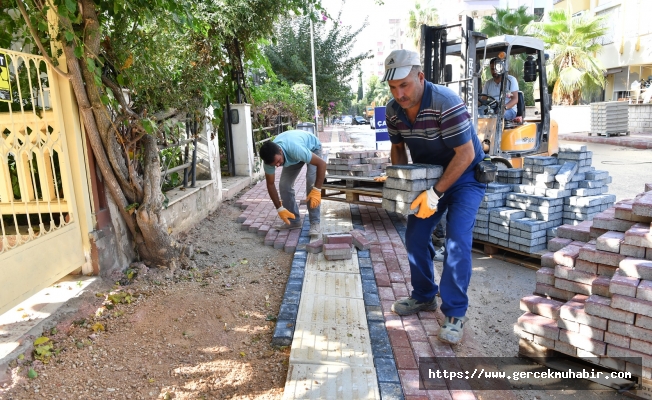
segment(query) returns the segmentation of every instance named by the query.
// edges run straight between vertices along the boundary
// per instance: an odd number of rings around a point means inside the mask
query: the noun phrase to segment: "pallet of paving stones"
[[[338,176],[367,177],[372,177],[381,176],[384,172],[385,168],[390,165],[389,152],[385,151],[371,150],[349,150],[335,153],[335,157],[329,158],[327,166],[327,171],[328,175]]]
[[[536,282],[533,294],[522,298],[519,306],[524,313],[517,321],[515,332],[521,339],[524,346],[556,351],[580,359],[594,362],[617,371],[628,372],[645,380],[652,380],[652,184],[646,184],[645,190],[633,199],[620,201],[594,217],[577,225],[563,225],[557,228],[555,237],[548,242],[548,252],[541,257],[541,267],[536,274]]]
[[[473,231],[474,240],[492,244],[524,253],[535,254],[546,249],[548,241],[555,236],[557,227],[566,224],[576,225],[589,220],[613,205],[616,197],[607,193],[611,178],[607,171],[596,170],[592,165],[592,152],[586,150],[586,146],[568,145],[561,147],[557,156],[530,156],[524,158],[523,168],[498,170],[496,182],[487,185],[486,193],[480,206]]]
[[[605,135],[609,137],[613,135],[629,135],[628,126],[629,113],[627,102],[619,102],[614,102],[591,103],[591,124],[589,136],[593,134],[600,135]]]
[[[614,368],[599,364],[599,359],[597,358],[592,362],[585,360],[575,358],[561,352],[553,350],[521,338],[519,342],[518,356],[531,360],[554,371],[566,372],[570,371],[577,374],[587,371],[591,371],[595,374],[584,375],[584,379],[624,392],[631,396],[636,393],[635,390],[638,379],[615,378],[611,376],[612,372],[619,372]],[[568,386],[568,389],[576,389],[577,387]],[[610,378],[605,378],[608,374]]]

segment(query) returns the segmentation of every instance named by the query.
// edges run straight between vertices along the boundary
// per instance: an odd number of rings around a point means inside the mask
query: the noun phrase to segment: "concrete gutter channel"
[[[610,137],[594,135],[589,136],[589,132],[581,132],[577,133],[571,133],[559,134],[559,140],[579,142],[596,143],[640,149],[652,149],[652,133],[632,133],[627,136],[610,136]]]

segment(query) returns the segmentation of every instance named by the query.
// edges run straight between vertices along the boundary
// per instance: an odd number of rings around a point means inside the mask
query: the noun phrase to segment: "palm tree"
[[[490,37],[505,35],[530,36],[530,24],[537,19],[536,15],[528,13],[526,6],[521,6],[513,12],[508,8],[503,9],[495,8],[496,12],[494,16],[484,16],[482,27],[480,31]],[[524,55],[512,57],[509,61],[509,74],[517,78],[519,85],[524,94],[526,105],[534,105],[533,84],[525,82],[522,77],[523,73],[524,62],[526,58],[525,53]],[[487,70],[482,80],[490,79],[490,75]]]
[[[536,23],[537,34],[544,42],[552,54],[548,62],[547,70],[549,83],[553,83],[553,101],[557,104],[577,104],[583,98],[587,98],[603,89],[605,84],[603,69],[596,56],[601,50],[602,46],[597,40],[607,32],[603,18],[573,18],[567,10],[554,10],[549,13],[549,21]]]
[[[508,8],[503,9],[495,8],[496,13],[495,16],[487,16],[483,17],[483,25],[480,31],[486,34],[490,37],[502,35],[509,35],[528,36],[530,32],[528,28],[531,22],[536,20],[537,16],[533,14],[529,14],[526,6],[521,6],[514,11],[513,11]]]
[[[415,46],[419,49],[421,49],[421,25],[436,25],[438,22],[438,16],[436,8],[430,4],[428,0],[424,6],[419,0],[417,0],[413,9],[409,11],[409,15],[407,36],[413,38]]]

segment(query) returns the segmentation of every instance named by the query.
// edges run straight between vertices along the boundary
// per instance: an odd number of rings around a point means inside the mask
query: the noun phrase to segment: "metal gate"
[[[81,233],[73,191],[69,158],[58,88],[59,83],[67,86],[68,82],[56,82],[61,78],[51,71],[42,57],[0,49],[0,275],[0,314],[6,311],[28,297],[78,268],[85,262]]]

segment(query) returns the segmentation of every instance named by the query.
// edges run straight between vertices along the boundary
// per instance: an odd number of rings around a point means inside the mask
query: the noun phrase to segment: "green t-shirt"
[[[289,130],[277,136],[273,142],[280,146],[283,152],[285,162],[282,167],[292,166],[300,162],[310,163],[314,151],[321,149],[321,143],[317,137],[309,132],[301,130]],[[264,170],[266,174],[274,175],[275,171],[275,167],[270,165],[264,164]]]

